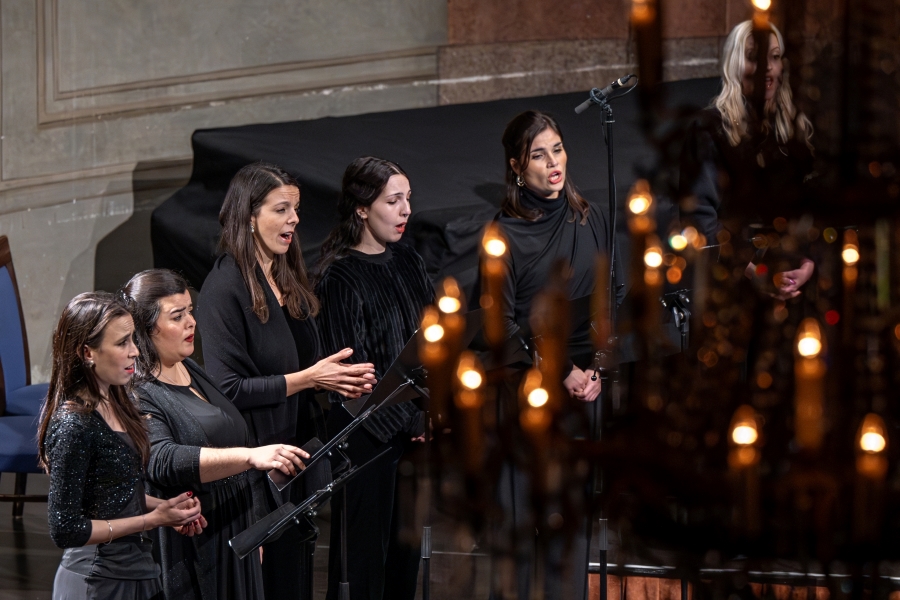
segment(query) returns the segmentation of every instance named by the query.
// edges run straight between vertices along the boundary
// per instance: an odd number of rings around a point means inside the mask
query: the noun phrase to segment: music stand
[[[264,544],[279,537],[287,528],[293,525],[301,526],[306,525],[312,535],[308,535],[303,541],[307,541],[317,536],[318,528],[311,520],[316,514],[316,510],[327,500],[346,485],[358,473],[384,456],[390,449],[386,449],[376,456],[360,466],[350,466],[348,470],[324,488],[314,493],[297,506],[289,501],[227,542],[239,558],[243,559]]]

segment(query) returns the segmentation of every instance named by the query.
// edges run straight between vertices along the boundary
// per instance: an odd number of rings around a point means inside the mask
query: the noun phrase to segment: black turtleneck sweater
[[[594,292],[596,259],[599,253],[607,251],[609,228],[606,217],[597,209],[591,205],[586,223],[581,224],[581,215],[575,213],[568,205],[564,191],[555,199],[543,199],[524,187],[520,189],[520,203],[523,208],[541,211],[543,215],[532,221],[501,213],[497,218],[508,240],[508,275],[504,289],[506,330],[511,335],[520,330],[529,331],[528,323],[532,302],[535,296],[547,283],[552,270],[560,258],[570,267],[572,275],[569,281],[569,298],[574,300]],[[569,341],[569,355],[577,366],[583,368],[589,365],[592,346],[589,328],[586,323],[572,334]]]
[[[351,250],[346,256],[338,259],[326,269],[315,289],[322,306],[318,321],[321,344],[326,357],[348,347],[355,350],[348,363],[372,362],[379,380],[418,328],[423,308],[434,301],[434,291],[421,258],[413,249],[401,244],[389,244],[383,254],[370,255]],[[364,427],[382,442],[386,442],[402,431],[414,437],[424,431],[423,413],[410,401],[396,405],[380,408],[365,421]],[[332,402],[340,402],[347,399],[335,393],[330,393],[329,398]]]

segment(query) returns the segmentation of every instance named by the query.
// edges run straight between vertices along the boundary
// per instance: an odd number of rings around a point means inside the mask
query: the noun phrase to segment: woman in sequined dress
[[[232,600],[258,600],[264,596],[260,557],[256,552],[241,561],[228,545],[228,541],[267,513],[265,491],[251,482],[250,469],[264,471],[275,468],[293,477],[304,466],[301,459],[309,456],[300,449],[283,443],[248,449],[249,431],[239,411],[189,356],[193,353],[195,325],[187,282],[179,275],[163,268],[141,272],[130,279],[123,291],[136,324],[135,338],[141,353],[135,364],[142,411],[149,415],[150,455],[147,480],[165,497],[177,495],[181,490],[191,489],[202,502],[209,522],[202,535],[186,538],[168,530],[160,530],[158,543],[165,597],[183,600],[228,598]]]
[[[65,551],[54,582],[53,599],[74,600],[92,598],[117,599],[162,599],[158,566],[151,556],[151,543],[143,532],[162,526],[176,527],[184,535],[199,534],[205,525],[199,501],[188,491],[166,501],[144,495],[143,472],[149,456],[149,441],[143,421],[126,387],[131,381],[138,352],[133,340],[134,321],[122,303],[108,293],[85,293],[73,298],[63,311],[54,334],[51,381],[46,402],[42,411],[38,438],[40,462],[50,476],[48,515],[51,539]]]

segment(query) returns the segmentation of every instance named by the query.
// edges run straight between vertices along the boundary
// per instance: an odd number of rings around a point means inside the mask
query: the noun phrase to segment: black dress
[[[136,598],[161,599],[162,595],[159,579],[159,567],[153,560],[149,538],[141,534],[134,534],[115,539],[112,543],[85,545],[92,534],[91,520],[110,520],[140,515],[146,512],[142,468],[139,455],[127,433],[113,431],[97,412],[80,413],[63,406],[52,416],[45,439],[50,469],[50,488],[48,498],[48,515],[50,535],[56,545],[65,549],[54,583],[53,599],[79,600],[98,597],[115,599]]]
[[[153,489],[162,497],[171,498],[191,489],[200,501],[208,526],[199,536],[185,537],[168,527],[159,531],[158,544],[164,590],[167,597],[203,600],[230,598],[241,600],[259,600],[263,598],[262,577],[258,554],[254,553],[241,561],[229,546],[227,541],[254,523],[265,501],[261,491],[254,490],[248,471],[212,482],[200,483],[200,448],[247,447],[249,437],[245,423],[237,409],[223,396],[196,363],[188,359],[183,362],[191,376],[191,386],[176,386],[155,380],[141,384],[138,389],[142,411],[148,415],[151,450],[148,477]],[[191,391],[192,386],[207,399],[203,401]],[[254,494],[258,510],[254,512]]]
[[[568,298],[574,300],[594,293],[597,256],[608,251],[609,226],[605,215],[591,205],[584,224],[581,216],[570,208],[564,191],[555,199],[541,198],[525,186],[518,190],[520,206],[539,215],[535,220],[523,219],[501,212],[497,219],[506,237],[509,250],[506,257],[508,275],[503,286],[505,328],[508,335],[521,335],[524,340],[531,336],[529,319],[534,298],[546,285],[551,275],[563,263],[570,271]],[[534,539],[520,533],[533,529],[536,518],[531,509],[530,486],[526,472],[510,462],[503,465],[497,488],[497,500],[504,512],[504,520],[496,525],[499,540],[517,540],[517,544],[504,549],[503,553],[515,555],[518,598],[528,598],[534,573]],[[564,556],[563,541],[548,549],[544,593],[549,597],[585,598],[587,593],[587,555],[589,539],[588,520],[569,547],[570,564],[563,564]],[[586,369],[591,366],[593,350],[588,318],[585,313],[583,324],[575,329],[568,341],[568,357],[572,366]],[[510,424],[518,423],[518,387],[528,365],[513,365],[520,368],[509,376],[500,394],[501,419]],[[589,403],[585,408],[583,423],[594,415]],[[617,301],[621,303],[625,286],[617,286]],[[572,433],[583,436],[583,430]]]
[[[683,222],[695,225],[711,245],[718,244],[718,234],[723,228],[728,230],[732,242],[740,251],[754,235],[772,231],[773,218],[799,210],[804,203],[805,183],[813,173],[813,153],[806,144],[796,139],[781,144],[771,129],[761,129],[753,118],[747,128],[756,134],[733,147],[727,139],[720,111],[712,107],[700,112],[688,132],[681,159],[679,185],[681,214]]]
[[[228,254],[223,254],[216,261],[201,290],[197,311],[198,326],[203,340],[205,369],[224,394],[238,409],[248,425],[251,446],[285,443],[301,446],[315,435],[325,436],[316,426],[316,419],[322,419],[312,388],[287,397],[285,375],[309,368],[320,358],[315,318],[295,320],[279,304],[260,268],[256,267],[255,274],[264,291],[270,317],[265,324],[253,313],[251,296],[235,260]],[[309,598],[312,590],[312,558],[315,542],[299,543],[300,531],[291,527],[277,540],[264,546],[263,574],[266,596],[272,598]],[[254,471],[249,474],[266,490],[268,512],[275,510],[283,500],[273,496],[262,472]],[[303,487],[291,485],[289,494],[291,502],[303,501],[306,493]]]
[[[411,438],[425,432],[423,412],[410,401],[375,412],[350,438],[348,453],[354,464],[362,464],[387,448],[388,455],[358,475],[347,487],[347,551],[350,591],[352,600],[412,599],[415,594],[420,550],[397,540],[396,467]],[[353,348],[352,362],[372,362],[379,377],[385,372],[419,326],[422,309],[434,301],[434,290],[426,274],[423,261],[414,250],[400,244],[389,244],[383,254],[369,255],[354,251],[332,263],[323,275],[316,289],[322,305],[319,322],[323,351],[328,355],[347,347]],[[329,566],[328,600],[337,599],[340,576],[341,527],[343,496],[338,494],[333,501]],[[328,434],[338,433],[350,420],[350,416],[340,404],[342,396],[331,394],[332,407],[328,421]]]

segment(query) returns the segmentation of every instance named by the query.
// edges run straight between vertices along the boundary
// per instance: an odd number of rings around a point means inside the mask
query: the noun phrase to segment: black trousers
[[[421,548],[401,542],[398,538],[397,491],[397,465],[408,444],[403,433],[399,434],[385,444],[360,427],[350,438],[346,452],[354,465],[361,465],[385,450],[387,454],[355,476],[345,488],[346,492],[336,494],[332,501],[332,515],[328,575],[327,600],[338,600],[341,577],[341,528],[346,498],[347,572],[351,600],[413,600],[415,596]],[[341,407],[333,406],[328,418],[328,433],[334,435],[350,422],[351,416]]]

